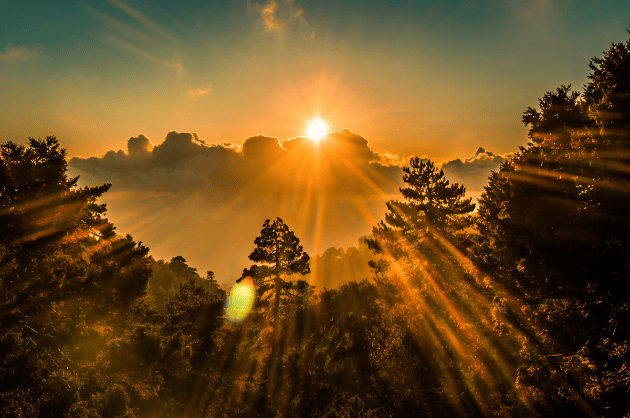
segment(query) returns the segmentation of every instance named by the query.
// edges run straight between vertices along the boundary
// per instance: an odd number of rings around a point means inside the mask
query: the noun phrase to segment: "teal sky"
[[[519,115],[547,91],[568,83],[580,90],[589,72],[588,60],[605,52],[612,42],[625,42],[630,26],[630,2],[621,1],[432,1],[417,2],[369,1],[355,2],[287,1],[247,2],[125,1],[50,2],[26,0],[4,4],[0,19],[0,107],[2,139],[23,142],[29,136],[56,135],[71,156],[102,156],[107,150],[124,148],[128,138],[143,132],[156,144],[162,142],[169,131],[195,132],[208,143],[239,142],[258,133],[277,137],[282,141],[303,134],[306,121],[318,113],[334,131],[346,128],[366,138],[374,150],[403,156],[423,154],[439,161],[470,156],[479,145],[498,153],[513,152],[527,140]]]

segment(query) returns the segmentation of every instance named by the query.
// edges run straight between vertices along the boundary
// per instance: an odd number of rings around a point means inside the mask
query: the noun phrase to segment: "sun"
[[[323,122],[320,118],[316,118],[310,121],[308,125],[307,130],[308,137],[312,139],[313,141],[318,142],[327,132],[327,127],[324,121]]]

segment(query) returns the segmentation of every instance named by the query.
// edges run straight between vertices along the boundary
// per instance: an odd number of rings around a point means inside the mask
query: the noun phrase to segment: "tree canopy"
[[[545,94],[539,102],[539,109],[528,108],[521,119],[529,129],[530,143],[492,175],[479,204],[472,257],[482,269],[519,297],[522,305],[529,313],[527,320],[513,321],[512,325],[525,329],[536,324],[537,334],[522,350],[517,383],[530,392],[541,411],[547,408],[558,413],[582,413],[590,408],[594,414],[610,413],[620,416],[628,412],[623,400],[629,387],[627,365],[630,360],[626,349],[630,335],[622,326],[630,317],[626,286],[630,271],[627,253],[630,235],[630,166],[628,158],[628,122],[630,118],[630,42],[623,44],[616,44],[601,58],[594,58],[589,66],[593,71],[583,93],[571,91],[570,85]]]

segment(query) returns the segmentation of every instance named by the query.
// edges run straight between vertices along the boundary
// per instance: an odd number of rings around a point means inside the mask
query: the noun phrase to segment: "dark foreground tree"
[[[42,140],[30,139],[30,145],[26,147],[9,142],[0,146],[0,253],[2,269],[2,307],[0,320],[9,320],[17,308],[26,316],[31,308],[36,310],[58,299],[63,299],[78,292],[98,299],[105,297],[110,304],[127,303],[142,295],[145,290],[149,271],[146,247],[115,234],[113,225],[102,216],[106,206],[95,202],[109,188],[110,184],[95,187],[75,188],[78,178],[68,178],[66,172],[65,152],[53,136]],[[25,303],[34,297],[37,303]],[[65,269],[77,269],[71,273]],[[94,264],[87,270],[88,264]]]
[[[123,334],[137,312],[139,298],[143,296],[150,272],[147,248],[127,237],[121,237],[115,234],[113,225],[104,218],[105,206],[95,202],[108,188],[108,184],[98,187],[76,188],[77,178],[67,178],[65,153],[53,136],[42,140],[30,139],[27,147],[10,142],[0,145],[0,351],[2,355],[0,366],[0,416],[55,416],[83,410],[89,403],[83,396],[92,397],[91,410],[98,411],[113,405],[112,410],[127,412],[129,395],[133,393],[132,385],[110,387],[103,384],[103,376],[95,366],[108,341]]]
[[[630,301],[625,290],[630,272],[630,192],[629,134],[630,106],[630,43],[613,45],[603,58],[594,58],[591,62],[592,74],[583,94],[571,92],[570,87],[562,86],[555,91],[546,93],[539,103],[539,109],[528,108],[522,120],[529,128],[530,144],[493,174],[480,201],[473,257],[486,273],[520,299],[525,317],[515,316],[504,326],[529,335],[520,352],[517,386],[528,391],[539,412],[556,416],[560,414],[622,416],[629,413],[627,398],[630,387],[630,334],[626,325],[630,319]],[[498,310],[506,299],[498,296]]]

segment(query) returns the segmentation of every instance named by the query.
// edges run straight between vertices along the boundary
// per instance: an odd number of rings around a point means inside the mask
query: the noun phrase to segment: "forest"
[[[251,237],[251,253],[232,289],[220,288],[211,270],[202,275],[186,263],[185,254],[167,261],[153,259],[148,248],[130,236],[119,235],[99,200],[111,184],[77,188],[78,178],[68,177],[65,150],[55,137],[32,139],[26,146],[6,141],[0,148],[0,415],[6,417],[482,417],[630,417],[630,299],[624,284],[630,277],[630,41],[614,45],[601,57],[591,59],[589,80],[581,92],[565,84],[543,95],[538,104],[521,114],[530,142],[492,174],[477,205],[465,196],[465,185],[451,184],[434,162],[416,157],[405,167],[400,199],[387,202],[387,214],[363,241],[372,252],[368,275],[357,274],[354,280],[335,289],[315,289],[306,279],[313,262],[288,224],[271,212],[258,237]],[[230,311],[229,305],[245,298],[248,288],[252,295],[251,310]]]

